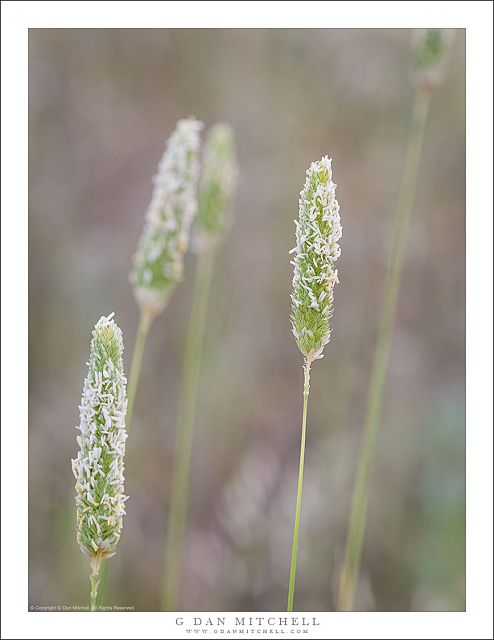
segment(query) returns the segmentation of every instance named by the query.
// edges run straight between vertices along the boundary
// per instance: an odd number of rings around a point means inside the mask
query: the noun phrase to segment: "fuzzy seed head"
[[[101,317],[93,330],[87,376],[84,381],[80,410],[79,434],[77,440],[79,447],[77,458],[71,462],[76,483],[77,540],[82,551],[91,559],[95,558],[106,559],[114,555],[121,532],[125,512],[124,477],[124,465],[125,445],[127,436],[125,421],[127,407],[126,380],[123,370],[123,345],[122,332],[113,320],[113,314]]]
[[[154,180],[153,194],[148,208],[144,227],[133,262],[133,269],[130,276],[136,300],[142,312],[152,317],[160,313],[164,308],[177,283],[182,279],[184,255],[187,250],[189,242],[190,228],[197,209],[197,197],[196,193],[199,168],[200,132],[203,125],[197,120],[190,118],[180,120],[168,141]]]
[[[232,202],[238,175],[233,132],[230,126],[223,124],[217,124],[210,129],[206,139],[203,156],[203,166],[199,192],[199,209],[196,222],[194,244],[196,249],[200,250],[213,244],[220,240],[227,230],[230,223],[230,217]]]
[[[294,267],[291,316],[292,330],[301,352],[309,363],[316,359],[321,358],[324,347],[330,340],[330,321],[333,311],[333,289],[338,280],[338,274],[335,264],[341,252],[338,242],[342,235],[339,208],[335,195],[336,184],[332,180],[332,160],[325,156],[319,161],[312,163],[306,174],[306,181],[299,200],[299,218],[296,222],[296,246],[292,251],[295,255],[292,263]]]
[[[415,81],[417,86],[423,89],[432,89],[439,85],[442,79],[443,74],[449,51],[454,35],[454,30],[450,29],[439,29],[419,29],[415,30],[414,41],[414,65]]]

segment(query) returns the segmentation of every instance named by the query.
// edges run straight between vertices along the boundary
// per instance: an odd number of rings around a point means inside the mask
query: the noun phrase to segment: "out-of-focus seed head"
[[[125,419],[127,407],[126,380],[123,370],[123,345],[122,332],[113,320],[113,314],[101,317],[93,330],[88,367],[88,373],[84,382],[80,410],[79,434],[77,440],[79,447],[77,458],[71,462],[76,483],[77,540],[82,551],[91,559],[106,559],[114,555],[121,533],[125,511],[124,478],[124,467],[125,445],[127,437]]]
[[[130,276],[136,300],[142,312],[152,318],[163,310],[177,283],[182,279],[184,256],[189,244],[190,227],[197,210],[197,185],[199,170],[200,131],[203,125],[197,120],[190,118],[179,121],[168,141],[154,180],[154,187],[151,201],[147,211],[145,224],[133,262],[133,269]]]
[[[292,251],[295,255],[293,262],[294,268],[291,317],[292,330],[300,350],[308,363],[323,356],[323,349],[330,339],[330,321],[333,311],[333,289],[338,280],[338,274],[335,264],[341,252],[338,242],[342,235],[338,201],[335,196],[336,185],[332,179],[332,161],[326,156],[319,161],[313,162],[307,172],[305,185],[300,194],[299,207],[299,217],[296,221],[296,246]]]
[[[454,29],[416,29],[414,35],[414,76],[416,85],[423,89],[434,89],[442,80],[449,52],[454,35]]]
[[[199,251],[212,245],[221,240],[230,225],[232,202],[237,181],[238,173],[233,131],[230,126],[223,124],[217,124],[209,130],[204,147],[202,172],[199,191],[199,208],[195,226],[194,243],[194,248]]]

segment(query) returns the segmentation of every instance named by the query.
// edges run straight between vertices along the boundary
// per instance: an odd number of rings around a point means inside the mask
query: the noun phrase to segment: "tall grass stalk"
[[[141,311],[132,358],[128,387],[128,402],[127,423],[129,428],[131,425],[134,411],[135,401],[138,383],[140,375],[142,360],[146,341],[152,321],[152,317],[144,310]]]
[[[305,456],[306,429],[307,421],[308,402],[310,386],[310,364],[309,360],[304,367],[303,413],[302,421],[299,468],[294,529],[293,536],[288,597],[287,611],[292,612],[294,600],[296,571],[298,547],[302,497]]]
[[[164,585],[162,601],[163,610],[176,611],[182,553],[182,545],[187,511],[189,475],[195,418],[197,389],[199,378],[204,331],[213,263],[213,255],[210,250],[199,255],[196,269],[192,305],[186,341],[182,378],[181,395],[176,437],[167,538],[165,557]]]
[[[305,358],[304,373],[303,408],[297,493],[289,581],[287,611],[293,611],[301,513],[307,425],[308,402],[310,387],[310,371],[313,361],[323,357],[324,346],[329,342],[331,331],[330,322],[333,312],[333,289],[338,280],[338,271],[334,268],[341,251],[338,242],[342,235],[338,203],[335,196],[336,186],[332,179],[332,171],[331,160],[324,156],[320,161],[312,163],[308,171],[304,188],[300,193],[298,221],[295,221],[297,245],[292,251],[295,255],[292,263],[294,267],[291,320],[292,330],[300,350]]]
[[[185,346],[182,374],[181,394],[177,426],[167,538],[166,542],[162,604],[163,610],[172,611],[177,609],[180,584],[180,572],[184,532],[186,523],[189,481],[198,387],[211,278],[217,249],[229,226],[231,203],[237,175],[233,134],[228,125],[218,124],[209,130],[205,146],[199,196],[199,208],[193,242],[198,254],[196,266],[191,311]]]
[[[439,80],[439,72],[444,63],[444,46],[450,35],[436,30],[429,30],[419,36],[415,59],[417,86],[415,100],[403,174],[396,212],[392,247],[387,269],[379,328],[368,392],[366,416],[363,431],[354,487],[345,555],[338,592],[338,609],[343,611],[352,610],[361,559],[366,523],[370,480],[377,440],[384,385],[385,381],[407,239],[418,175],[432,89]]]

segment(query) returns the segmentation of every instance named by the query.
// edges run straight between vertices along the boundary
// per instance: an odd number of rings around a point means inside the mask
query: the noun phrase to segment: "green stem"
[[[167,611],[176,610],[180,579],[180,567],[182,555],[182,544],[186,520],[189,474],[194,427],[197,390],[200,370],[202,347],[214,253],[212,249],[200,252],[196,268],[192,305],[184,356],[179,414],[177,428],[170,505],[167,540],[165,552],[164,583],[162,598],[163,609]]]
[[[153,318],[147,313],[141,312],[132,359],[128,385],[128,403],[126,419],[127,431],[130,428],[133,416],[135,401],[144,349],[147,336]],[[108,563],[104,563],[101,568],[99,583],[99,589],[100,597],[104,595],[106,588],[108,569]]]
[[[99,581],[99,575],[101,563],[101,556],[96,556],[91,559],[91,572],[90,576],[91,590],[90,594],[91,602],[91,611],[93,612],[97,610],[96,602],[97,600]]]
[[[151,318],[148,314],[141,312],[136,338],[132,360],[127,392],[128,401],[126,422],[128,431],[131,424],[133,416],[136,395],[140,374],[141,366],[145,344],[151,323]]]
[[[298,548],[299,530],[303,485],[305,451],[306,433],[307,413],[310,384],[310,371],[311,361],[306,360],[306,364],[304,368],[303,414],[302,421],[301,441],[298,482],[295,518],[291,559],[290,577],[289,584],[287,612],[293,612],[293,606]]]
[[[368,393],[366,417],[362,438],[354,488],[345,559],[339,585],[338,610],[351,610],[361,558],[366,521],[369,485],[378,432],[380,412],[399,291],[409,225],[411,215],[430,100],[430,91],[418,89],[416,96],[403,176],[396,214],[393,243],[386,276],[385,288],[378,335]]]

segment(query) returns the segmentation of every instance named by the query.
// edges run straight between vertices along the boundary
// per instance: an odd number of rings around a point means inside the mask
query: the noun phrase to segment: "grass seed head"
[[[296,246],[292,251],[295,255],[292,263],[294,267],[291,316],[292,330],[298,345],[307,362],[323,357],[323,349],[330,339],[330,322],[333,311],[333,289],[338,280],[338,274],[335,264],[341,252],[338,242],[342,235],[338,201],[335,196],[336,185],[332,179],[332,161],[326,156],[319,161],[312,163],[306,174],[306,181],[299,200],[299,218],[296,223]]]
[[[442,80],[443,75],[454,34],[454,29],[436,29],[419,29],[415,30],[414,39],[414,72],[415,82],[418,87],[429,91],[439,85]]]
[[[127,407],[126,380],[123,370],[123,345],[122,332],[113,320],[113,314],[101,317],[93,330],[87,376],[84,381],[80,410],[79,434],[77,440],[79,447],[77,458],[71,462],[76,484],[77,540],[82,551],[91,559],[105,559],[114,555],[121,532],[125,512],[124,477],[124,465],[125,445],[127,437],[125,419]]]
[[[133,267],[130,277],[136,300],[142,312],[151,317],[155,316],[163,310],[177,283],[182,279],[184,256],[189,244],[190,228],[197,209],[197,184],[199,169],[200,132],[203,125],[197,120],[190,118],[180,120],[168,141],[155,178],[151,201],[148,208],[144,227],[133,262]]]
[[[233,132],[230,126],[223,124],[217,124],[209,130],[204,147],[203,158],[203,165],[199,191],[199,207],[195,229],[194,245],[197,250],[210,246],[220,240],[228,229],[231,220],[230,216],[233,198],[238,176],[238,172]]]

